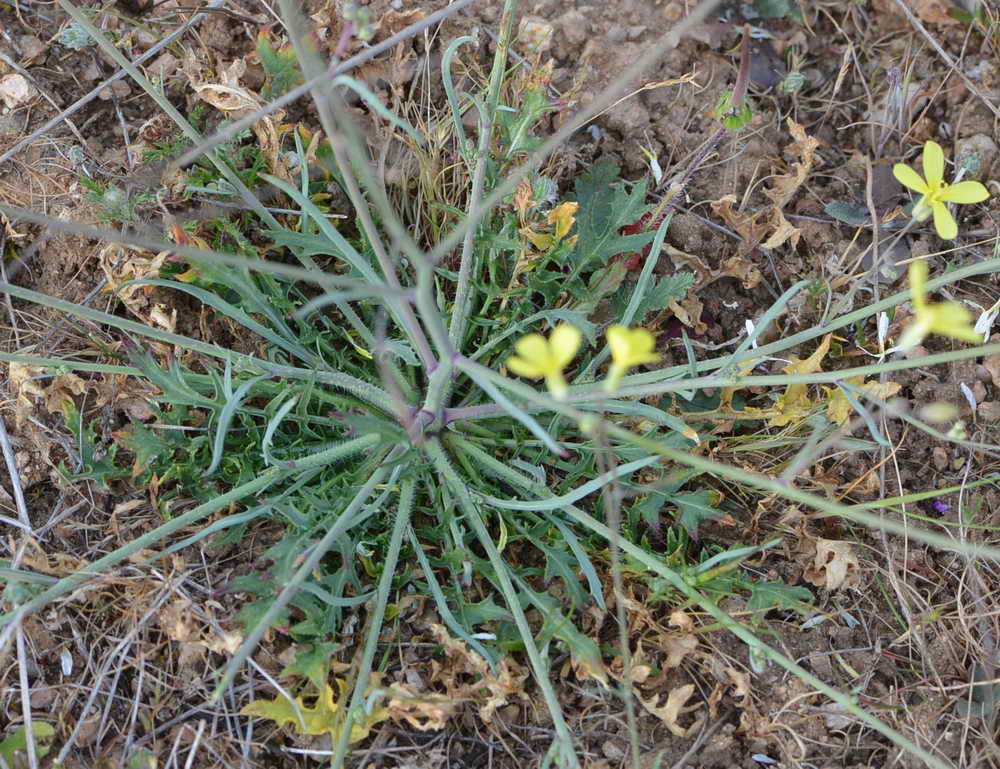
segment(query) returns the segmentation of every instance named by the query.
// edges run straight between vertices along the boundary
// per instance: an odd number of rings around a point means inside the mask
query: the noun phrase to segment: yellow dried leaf
[[[312,707],[306,705],[304,696],[296,697],[294,702],[299,712],[287,698],[281,697],[274,700],[256,700],[245,706],[241,711],[242,715],[256,716],[272,720],[279,726],[289,725],[297,733],[303,735],[320,735],[328,733],[333,741],[337,740],[344,721],[339,706],[334,700],[334,690],[328,685],[324,685],[323,690],[316,698]],[[356,722],[352,725],[349,742],[354,743],[366,738],[370,732],[371,727],[387,718],[385,710],[377,709],[360,723]],[[337,681],[343,693],[345,686],[343,682]]]
[[[827,410],[827,416],[831,423],[842,426],[854,415],[854,410],[843,389],[839,387],[823,387],[828,399]],[[879,382],[875,380],[863,383],[863,377],[856,377],[846,380],[846,383],[864,391],[881,400],[886,400],[897,394],[901,388],[901,384],[894,382]]]
[[[551,234],[537,233],[531,227],[525,227],[520,232],[531,242],[534,247],[540,251],[547,251],[557,242]]]
[[[555,236],[558,241],[564,238],[570,231],[575,221],[575,216],[580,204],[576,202],[564,202],[552,210],[547,217],[547,223],[555,225]]]
[[[778,413],[767,422],[769,426],[779,427],[796,422],[807,417],[812,410],[814,405],[809,397],[807,384],[796,383],[788,385],[784,393],[776,399],[774,410]],[[810,357],[802,361],[792,356],[791,363],[784,368],[786,374],[806,374],[815,373],[822,370],[821,366],[822,361],[829,349],[833,334],[828,334]]]
[[[513,202],[514,208],[522,219],[523,222],[526,212],[538,202],[534,200],[533,191],[530,182],[526,179],[522,179],[515,192]]]

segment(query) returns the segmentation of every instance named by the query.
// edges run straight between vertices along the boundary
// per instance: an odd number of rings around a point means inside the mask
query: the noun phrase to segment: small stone
[[[85,80],[90,81],[98,80],[101,76],[101,72],[96,61],[90,60],[84,68],[80,72],[80,77]]]
[[[636,25],[628,28],[627,31],[627,39],[630,41],[634,41],[642,37],[645,33],[648,27],[644,25]]]
[[[168,51],[163,53],[158,57],[148,66],[147,70],[148,74],[161,82],[166,80],[176,72],[179,66],[179,61],[173,54]]]
[[[1000,402],[992,401],[980,403],[976,413],[978,417],[988,422],[995,422],[1000,421]]]
[[[955,163],[956,169],[965,168],[963,179],[974,180],[980,180],[988,176],[995,161],[998,153],[998,146],[992,138],[984,134],[977,134],[966,138],[957,140],[955,146]]]
[[[49,707],[56,699],[57,691],[54,687],[42,687],[35,689],[31,689],[30,700],[32,710],[43,710]]]
[[[555,23],[555,28],[562,32],[569,44],[574,45],[582,45],[587,40],[589,32],[589,23],[584,15],[579,10],[570,10],[558,18]]]
[[[618,25],[613,25],[607,30],[606,39],[610,44],[626,42],[627,36],[627,32],[624,26]]]
[[[624,760],[627,754],[625,749],[617,742],[613,740],[606,740],[602,746],[602,751],[605,757],[614,762],[620,762]]]
[[[554,30],[553,25],[546,20],[536,17],[527,16],[522,18],[519,25],[518,46],[523,53],[531,54],[537,52],[546,53],[551,47]]]
[[[118,80],[107,86],[99,91],[98,98],[104,101],[108,101],[117,98],[119,99],[128,96],[131,92],[131,88],[125,80]]]
[[[25,105],[38,95],[37,89],[22,74],[14,73],[0,77],[0,99],[8,108],[13,109]]]
[[[938,446],[932,450],[932,461],[936,469],[940,471],[946,469],[949,463],[948,453],[944,447]]]
[[[31,35],[25,35],[20,38],[19,44],[23,57],[23,63],[27,65],[37,63],[44,57],[48,50],[48,46],[43,41],[36,37]]]
[[[668,22],[675,22],[681,19],[684,14],[684,10],[683,3],[679,2],[670,2],[664,8],[664,16]]]

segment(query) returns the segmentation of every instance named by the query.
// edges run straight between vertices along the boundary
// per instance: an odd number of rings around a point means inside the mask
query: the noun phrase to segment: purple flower
[[[947,512],[951,510],[951,506],[944,502],[936,499],[933,503],[934,510],[938,513],[943,513]]]

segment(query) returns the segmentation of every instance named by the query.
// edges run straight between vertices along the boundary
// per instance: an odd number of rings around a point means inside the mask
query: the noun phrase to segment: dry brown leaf
[[[8,366],[8,381],[15,396],[15,411],[16,423],[19,429],[25,419],[35,411],[34,398],[44,398],[44,390],[38,377],[44,375],[46,370],[42,367],[15,362],[10,362]]]
[[[192,80],[187,67],[184,74],[189,74],[192,89],[198,94],[199,98],[234,119],[238,119],[250,114],[259,108],[262,102],[259,96],[240,85],[240,79],[246,71],[246,63],[244,59],[235,59],[220,75],[221,83],[199,82]]]
[[[658,696],[646,700],[639,696],[638,699],[649,713],[659,718],[664,724],[675,736],[684,737],[699,727],[700,722],[696,722],[691,728],[684,728],[678,722],[678,718],[681,714],[697,709],[701,705],[696,705],[685,708],[685,704],[695,691],[695,684],[687,684],[671,691],[665,704],[661,706],[657,705]]]
[[[769,226],[773,231],[765,241],[761,243],[761,247],[767,249],[774,249],[790,241],[793,248],[796,247],[801,236],[801,230],[795,227],[789,223],[780,209],[772,209]]]
[[[698,647],[698,642],[696,636],[689,634],[671,634],[662,636],[660,640],[664,651],[666,654],[666,658],[663,663],[664,669],[670,669],[679,666],[685,657],[689,654],[693,653]]]
[[[710,206],[715,214],[721,217],[728,226],[739,234],[743,242],[744,250],[748,252],[758,245],[764,237],[767,228],[759,221],[760,215],[741,215],[733,209],[736,199],[735,195],[729,194],[717,200],[710,202]]]
[[[739,671],[731,667],[726,667],[725,670],[731,681],[733,686],[733,696],[738,699],[741,699],[750,693],[750,680],[748,675],[744,672]]]
[[[676,628],[681,632],[671,633],[661,633],[659,639],[660,645],[667,656],[662,665],[666,670],[679,666],[686,656],[696,651],[698,646],[698,640],[694,632],[694,622],[683,610],[675,610],[670,616],[669,625]]]
[[[681,302],[672,301],[667,305],[682,324],[692,329],[696,336],[700,336],[706,333],[708,329],[707,325],[701,319],[704,309],[703,304],[697,296],[690,292]]]
[[[1000,388],[1000,354],[993,354],[985,357],[983,361],[983,365],[989,373],[994,386]],[[992,343],[995,340],[991,339]]]
[[[761,273],[753,262],[741,256],[734,256],[725,260],[718,270],[712,272],[711,280],[726,277],[732,277],[739,280],[745,290],[751,290],[757,287],[762,279]]]
[[[791,173],[775,175],[772,179],[772,186],[763,193],[772,201],[777,209],[782,209],[791,199],[805,181],[814,164],[815,152],[819,145],[819,141],[815,138],[807,135],[803,127],[789,117],[786,122],[790,133],[795,140],[792,144],[785,147],[784,152],[797,156],[800,160],[791,164]]]
[[[947,12],[955,6],[947,0],[912,0],[913,9],[922,21],[929,24],[946,25],[954,25],[962,23],[958,20]]]
[[[736,199],[734,195],[728,195],[710,204],[713,211],[724,219],[727,225],[738,233],[743,241],[742,250],[746,253],[759,246],[768,249],[774,249],[789,242],[795,248],[801,236],[801,231],[789,223],[781,210],[796,194],[807,178],[815,162],[815,153],[820,141],[807,135],[803,127],[789,118],[786,123],[794,140],[784,151],[799,158],[791,164],[789,173],[774,175],[771,187],[765,190],[765,194],[772,202],[772,206],[755,214],[741,215],[732,209]]]
[[[409,686],[402,684],[395,684],[390,688],[388,701],[383,707],[386,714],[392,719],[398,722],[402,721],[420,731],[439,730],[445,728],[449,719],[454,716],[457,702],[448,695],[436,694],[418,694]]]
[[[158,614],[158,623],[162,631],[170,640],[180,642],[189,642],[200,637],[200,632],[194,620],[194,615],[191,609],[191,600],[179,598],[163,607]]]
[[[88,384],[76,374],[65,374],[53,378],[48,386],[44,387],[44,404],[47,411],[51,414],[61,413],[63,407],[74,403],[74,397],[81,395],[88,390]]]
[[[818,587],[823,587],[831,591],[846,587],[853,587],[860,582],[860,565],[851,543],[817,538],[815,542],[815,555],[811,564],[807,564],[803,574],[804,579]]]
[[[240,647],[245,639],[241,633],[234,631],[224,631],[214,630],[213,632],[203,636],[201,643],[210,651],[227,656],[232,656]]]
[[[21,564],[28,569],[52,576],[62,577],[74,572],[80,571],[88,567],[88,562],[65,553],[47,554],[36,540],[30,537],[25,537],[23,541],[25,545],[24,553],[21,559]],[[13,553],[18,549],[11,539],[9,546]]]
[[[510,658],[503,658],[496,673],[491,669],[487,661],[468,647],[463,641],[451,637],[444,626],[432,623],[431,630],[436,640],[444,648],[445,662],[432,661],[432,682],[441,684],[447,689],[448,697],[455,702],[472,701],[478,705],[480,718],[487,723],[491,721],[497,709],[507,704],[511,697],[526,697],[524,685],[529,673]]]
[[[694,622],[688,614],[682,610],[679,609],[672,612],[669,619],[670,626],[675,627],[682,631],[691,632],[694,630]]]
[[[130,312],[146,323],[150,322],[148,310],[153,287],[134,283],[121,285],[129,281],[158,279],[162,267],[170,254],[166,250],[155,255],[148,251],[126,248],[116,244],[108,244],[98,252],[98,261],[107,281],[107,290],[116,295]]]
[[[426,15],[424,11],[417,9],[412,9],[404,11],[389,9],[383,15],[378,22],[376,34],[373,39],[378,42],[389,38],[406,28],[424,19]]]

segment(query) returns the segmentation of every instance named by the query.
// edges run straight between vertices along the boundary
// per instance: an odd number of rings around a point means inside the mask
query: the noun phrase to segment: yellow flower
[[[958,232],[957,224],[946,203],[972,204],[986,200],[989,196],[988,190],[977,181],[965,181],[954,184],[949,184],[943,181],[944,171],[944,155],[941,147],[935,141],[927,141],[924,146],[923,157],[924,179],[912,167],[899,163],[894,165],[893,174],[900,183],[922,195],[913,210],[913,218],[919,221],[927,219],[933,212],[935,228],[942,239],[954,239]]]
[[[629,329],[621,325],[612,325],[605,334],[611,353],[612,361],[604,386],[607,391],[615,390],[628,369],[634,366],[659,361],[660,355],[652,351],[656,340],[652,334],[644,328]]]
[[[575,356],[581,343],[581,334],[575,327],[562,323],[554,329],[548,340],[539,334],[530,334],[520,339],[515,346],[517,354],[507,359],[506,364],[509,369],[516,374],[533,379],[545,378],[547,387],[554,397],[561,399],[565,397],[567,390],[567,385],[562,372]]]
[[[915,319],[902,335],[898,347],[902,349],[908,349],[918,344],[928,335],[934,333],[974,343],[981,342],[983,336],[974,330],[971,313],[961,304],[953,301],[940,303],[928,304],[926,298],[926,287],[928,268],[925,262],[920,260],[910,263],[909,275]]]

